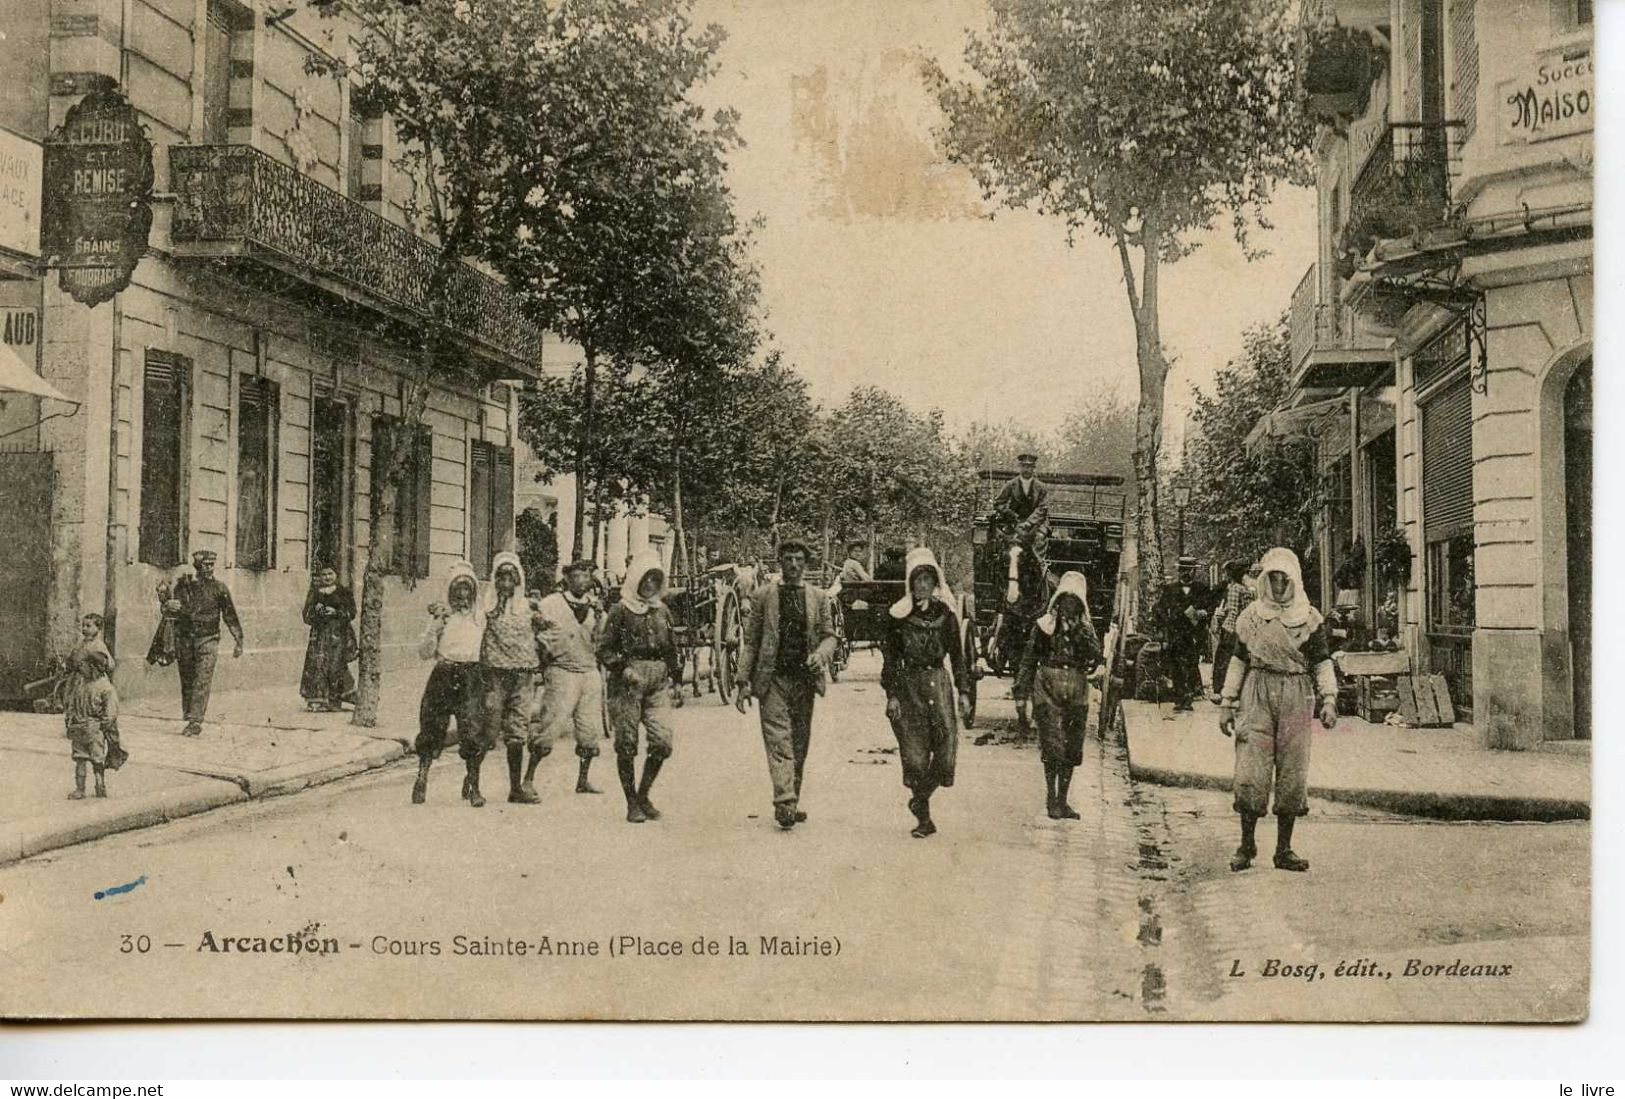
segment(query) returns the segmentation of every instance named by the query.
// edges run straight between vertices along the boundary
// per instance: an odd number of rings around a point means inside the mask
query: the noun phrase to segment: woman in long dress
[[[304,605],[303,619],[310,629],[300,688],[301,694],[310,709],[321,711],[340,711],[344,701],[353,701],[355,685],[348,666],[356,657],[358,647],[353,625],[357,611],[351,590],[338,582],[336,572],[330,567],[321,567],[315,573]]]

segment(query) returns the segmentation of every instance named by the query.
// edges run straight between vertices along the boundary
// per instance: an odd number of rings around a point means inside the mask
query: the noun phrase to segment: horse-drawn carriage
[[[973,521],[973,592],[966,616],[972,624],[966,658],[974,681],[984,675],[1015,676],[1035,620],[1044,613],[1058,577],[1066,571],[1082,572],[1088,583],[1088,613],[1103,638],[1109,627],[1116,595],[1118,566],[1123,547],[1127,494],[1119,488],[1124,479],[1116,475],[1054,473],[1040,479],[1050,488],[1047,543],[1040,548],[1024,543],[999,526],[992,504],[1001,486],[1017,474],[1013,472],[988,470],[979,475]],[[1025,705],[1018,703],[1018,719],[1026,725]]]
[[[724,704],[732,703],[748,598],[757,585],[756,570],[749,565],[721,564],[696,573],[673,573],[668,580],[665,602],[672,621],[674,638],[694,697],[699,698],[705,691],[715,691]],[[701,653],[706,654],[703,671]]]

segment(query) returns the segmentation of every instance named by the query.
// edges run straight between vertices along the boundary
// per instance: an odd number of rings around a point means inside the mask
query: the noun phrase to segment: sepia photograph
[[[4,0],[0,22],[0,1017],[12,1022],[178,1020],[1583,1023],[1592,1005],[1594,0]]]

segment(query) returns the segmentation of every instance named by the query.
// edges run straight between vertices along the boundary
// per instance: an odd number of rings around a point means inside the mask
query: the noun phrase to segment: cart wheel
[[[733,703],[735,691],[734,676],[737,669],[738,651],[741,639],[740,609],[737,594],[730,590],[719,606],[713,640],[713,673],[716,678],[720,698],[725,705]]]
[[[966,681],[963,692],[968,696],[970,704],[969,712],[964,717],[965,729],[974,728],[978,694],[977,648],[978,637],[973,596],[964,596],[961,600],[961,617],[963,640],[964,665],[966,669]]]

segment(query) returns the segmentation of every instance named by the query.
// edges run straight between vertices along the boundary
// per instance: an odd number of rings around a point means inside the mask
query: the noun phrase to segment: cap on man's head
[[[1182,568],[1193,568],[1197,566],[1198,562],[1195,557],[1188,555],[1183,555],[1178,558],[1178,565]]]
[[[212,562],[217,559],[217,553],[209,549],[199,549],[192,552],[191,557],[195,563]]]
[[[590,575],[596,567],[593,561],[585,559],[577,559],[565,567],[565,573],[585,572]]]
[[[810,556],[807,546],[802,542],[794,540],[787,540],[779,544],[778,551],[778,557],[782,558],[794,553],[799,553],[805,557]]]
[[[1039,461],[1037,455],[1030,452],[1023,452],[1017,456],[1017,463],[1030,463],[1035,464]]]

